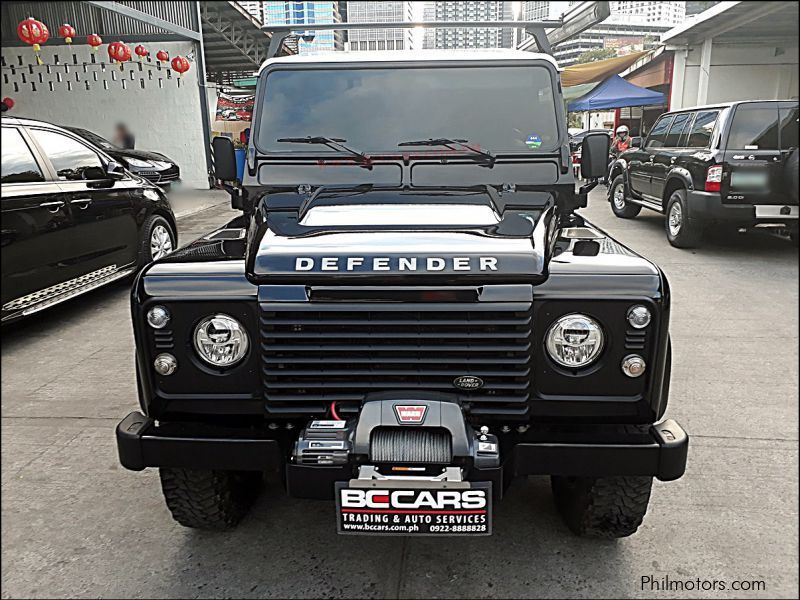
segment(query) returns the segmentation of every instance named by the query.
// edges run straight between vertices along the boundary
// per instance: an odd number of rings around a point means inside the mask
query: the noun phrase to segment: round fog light
[[[154,370],[161,375],[167,376],[175,372],[177,368],[177,363],[176,359],[172,354],[162,353],[157,356],[154,361]]]
[[[638,305],[630,308],[627,314],[627,320],[631,326],[637,329],[642,329],[648,326],[651,321],[651,312],[644,306]]]
[[[147,321],[150,326],[156,329],[162,329],[169,323],[170,317],[169,311],[163,306],[154,306],[147,312]]]
[[[642,357],[638,355],[630,355],[624,358],[621,366],[623,373],[629,377],[634,378],[641,376],[644,372],[647,365]]]

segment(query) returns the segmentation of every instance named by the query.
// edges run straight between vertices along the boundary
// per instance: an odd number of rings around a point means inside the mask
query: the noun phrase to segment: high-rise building
[[[347,49],[354,51],[399,50],[408,50],[413,49],[413,34],[411,28],[393,28],[389,29],[347,30]],[[407,22],[412,21],[412,3],[408,1],[348,1],[346,9],[346,21],[351,23],[380,22]]]
[[[236,2],[259,23],[263,25],[264,21],[263,7],[264,3],[263,0],[258,0],[254,1],[242,1]]]
[[[435,28],[432,36],[426,36],[428,47],[440,49],[467,48],[511,48],[514,44],[514,37],[513,28],[476,28]],[[429,11],[435,21],[488,21],[513,20],[512,1],[472,1],[468,2],[448,1],[435,1],[433,11]]]
[[[686,10],[686,2],[680,1],[614,1],[610,2],[611,18],[624,15],[640,18],[642,23],[668,26],[672,27],[681,23],[685,20]]]
[[[550,18],[550,8],[551,2],[547,1],[535,0],[537,1],[526,1],[522,2],[522,20],[531,21],[545,20]]]
[[[274,24],[305,25],[342,22],[339,10],[339,2],[333,1],[312,1],[300,2],[278,1],[267,1],[263,3],[264,24]],[[302,55],[315,54],[337,50],[342,50],[344,46],[344,37],[342,31],[314,31],[309,29],[307,34],[300,37],[298,41],[298,53]],[[302,27],[298,27],[298,31],[305,31]]]
[[[685,11],[686,17],[690,17],[701,13],[715,5],[720,3],[717,1],[697,1],[687,0],[685,3]]]
[[[613,50],[617,56],[639,51],[651,49],[658,45],[661,34],[679,24],[685,20],[685,2],[635,1],[611,1],[610,6],[610,16],[604,21],[554,47],[553,54],[560,66],[565,67],[579,62],[582,54],[591,50],[606,49]]]

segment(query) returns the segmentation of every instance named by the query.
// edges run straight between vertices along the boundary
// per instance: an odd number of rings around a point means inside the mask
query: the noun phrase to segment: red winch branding
[[[395,405],[394,409],[399,423],[404,424],[422,424],[424,421],[427,409],[427,405]]]

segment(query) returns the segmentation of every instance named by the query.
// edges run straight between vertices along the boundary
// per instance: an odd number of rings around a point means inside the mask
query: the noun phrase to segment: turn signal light
[[[707,171],[707,175],[705,183],[705,191],[710,192],[719,192],[721,188],[722,174],[723,170],[722,166],[718,165],[709,167]]]

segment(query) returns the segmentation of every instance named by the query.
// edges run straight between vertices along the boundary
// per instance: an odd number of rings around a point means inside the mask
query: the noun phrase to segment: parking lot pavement
[[[176,218],[180,218],[187,217],[193,214],[221,204],[230,204],[230,199],[226,192],[219,190],[205,190],[201,191],[188,189],[177,188],[168,192],[168,198]]]
[[[678,250],[667,245],[660,216],[646,212],[628,222],[613,217],[600,188],[582,214],[664,268],[673,288],[673,374],[669,415],[682,423],[692,436],[687,475],[676,483],[656,483],[644,526],[634,537],[610,543],[574,538],[557,517],[546,477],[516,481],[496,509],[494,536],[487,538],[401,539],[336,536],[332,504],[284,498],[278,483],[271,483],[241,527],[231,533],[206,533],[183,529],[172,521],[161,498],[157,472],[127,473],[118,464],[113,432],[117,421],[137,406],[127,287],[122,285],[95,292],[2,333],[2,597],[714,597],[796,597],[798,578],[798,430],[798,269],[796,252],[787,241],[760,234],[715,234],[697,251]],[[234,214],[223,203],[180,220],[182,243],[213,228]],[[646,575],[657,581],[715,580],[727,583],[727,591],[656,592],[639,584]],[[765,592],[729,591],[735,580],[764,580]]]

